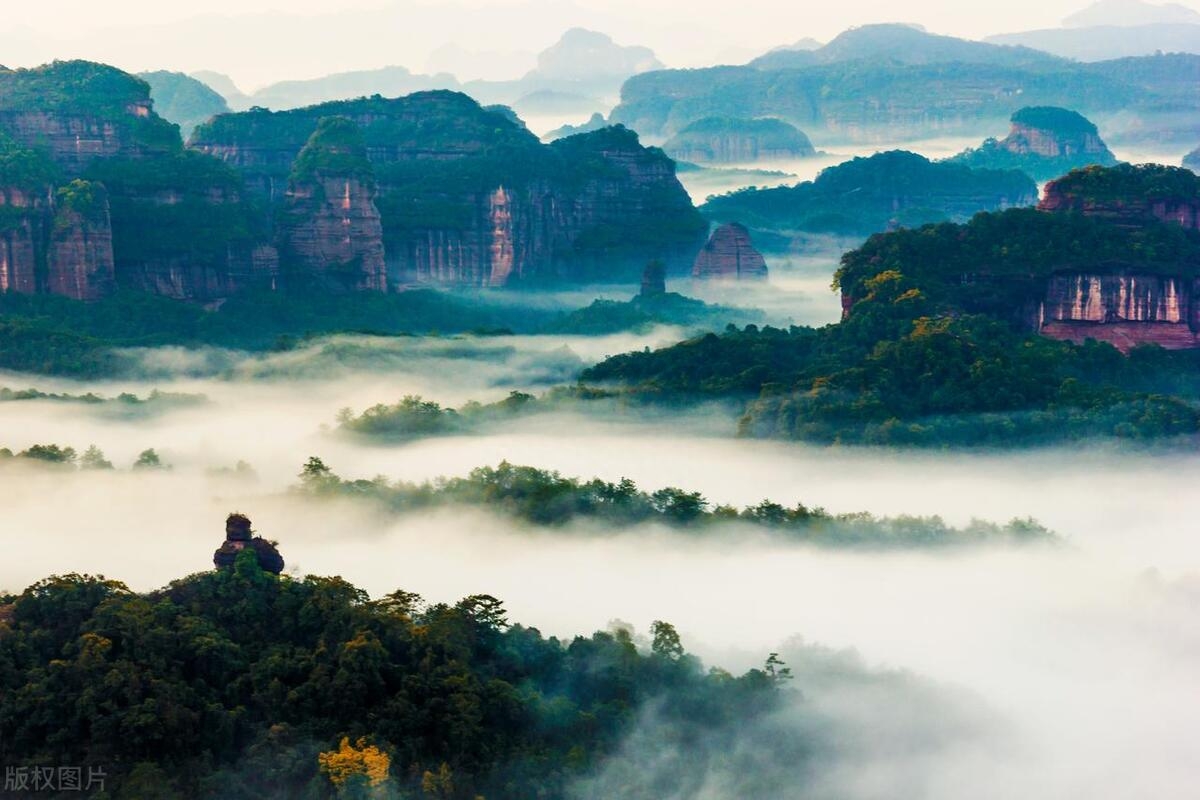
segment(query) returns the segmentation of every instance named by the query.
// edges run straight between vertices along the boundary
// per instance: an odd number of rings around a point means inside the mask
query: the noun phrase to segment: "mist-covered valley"
[[[675,624],[686,647],[710,665],[740,672],[778,651],[795,673],[789,706],[698,756],[675,752],[651,709],[619,755],[574,790],[581,797],[612,796],[618,784],[632,795],[694,797],[766,796],[802,782],[810,797],[959,796],[967,784],[978,797],[1179,796],[1197,777],[1189,743],[1200,722],[1189,686],[1200,661],[1200,631],[1196,626],[1200,552],[1185,506],[1200,475],[1200,460],[1192,451],[1137,451],[1106,443],[1008,452],[932,452],[821,447],[735,438],[725,408],[613,409],[542,414],[482,432],[380,444],[338,432],[336,413],[415,394],[449,404],[546,390],[606,354],[668,344],[680,333],[662,328],[643,335],[399,340],[342,336],[271,355],[150,350],[134,353],[153,380],[82,382],[6,373],[0,383],[77,395],[164,392],[202,395],[207,401],[140,415],[105,413],[103,405],[40,398],[0,403],[6,447],[18,451],[40,443],[100,447],[118,470],[75,470],[18,458],[0,463],[7,489],[0,584],[14,591],[50,573],[102,573],[145,591],[206,567],[228,511],[247,513],[261,534],[278,541],[290,574],[339,575],[379,598],[400,587],[438,603],[481,592],[503,599],[510,617],[558,637],[629,624],[640,638],[657,619]],[[439,508],[399,515],[351,498],[319,499],[292,492],[305,459],[315,454],[344,476],[422,481],[508,461],[613,481],[626,477],[649,489],[678,485],[716,504],[803,503],[838,513],[940,515],[952,524],[1032,516],[1063,538],[1056,546],[991,546],[954,550],[833,550],[787,543],[745,528],[727,536],[701,537],[656,523],[617,531],[586,520],[546,529],[478,508]],[[799,760],[777,749],[786,730],[818,750]],[[152,447],[170,469],[130,470],[129,463]]]
[[[1094,43],[1089,58],[960,38],[902,23],[841,27],[823,43],[773,21],[783,45],[681,70],[633,24],[614,38],[570,10],[458,8],[459,28],[423,68],[393,47],[379,70],[356,57],[322,78],[322,60],[261,89],[223,73],[216,47],[188,75],[160,40],[129,48],[141,73],[56,52],[45,64],[0,69],[0,540],[0,796],[34,800],[78,770],[90,796],[127,800],[485,800],[881,800],[1190,798],[1199,784],[1200,546],[1191,506],[1200,474],[1200,172],[1194,81],[1200,54],[1169,52],[1200,32],[1200,12],[1107,0],[1049,30],[1010,35],[1013,41]],[[262,41],[249,63],[369,20],[433,37],[428,16],[393,2],[373,13],[327,10]],[[696,25],[727,20],[730,53],[750,12],[687,8]],[[512,40],[505,53],[477,51],[460,33],[486,24],[486,43]],[[1118,48],[1111,33],[1142,17],[1177,22],[1139,28]],[[836,9],[810,13],[814,26],[845,17]]]

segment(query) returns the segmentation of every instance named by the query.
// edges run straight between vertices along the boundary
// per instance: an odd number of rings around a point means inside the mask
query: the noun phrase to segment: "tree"
[[[141,452],[133,464],[134,470],[153,469],[164,469],[168,467],[162,462],[160,457],[152,447]]]
[[[105,469],[109,470],[113,469],[113,463],[107,460],[104,454],[95,444],[89,446],[80,459],[80,466],[84,469]]]
[[[792,671],[780,657],[778,653],[771,652],[765,662],[764,671],[772,683],[777,685],[793,679]]]
[[[390,758],[387,753],[373,745],[367,744],[366,739],[361,737],[352,745],[348,737],[342,737],[338,749],[321,753],[317,756],[321,772],[327,775],[340,794],[363,782],[372,788],[382,787],[388,781],[390,766]]]
[[[651,649],[654,654],[660,657],[673,662],[682,658],[685,652],[678,634],[673,625],[663,621],[654,621],[651,626],[652,642]]]

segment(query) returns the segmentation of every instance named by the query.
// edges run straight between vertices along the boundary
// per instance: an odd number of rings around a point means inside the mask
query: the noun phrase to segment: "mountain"
[[[246,101],[246,96],[230,77],[224,74],[213,71],[195,71],[190,76],[204,83],[222,96],[233,110],[241,110],[249,105]]]
[[[1110,139],[1120,141],[1193,142],[1200,113],[1200,96],[1193,90],[1200,78],[1200,56],[1152,56],[1084,65],[1044,55],[1024,64],[950,62],[910,64],[881,60],[864,60],[785,67],[727,66],[690,70],[661,70],[631,77],[621,89],[621,102],[608,117],[649,137],[669,138],[697,120],[712,116],[775,117],[796,126],[818,142],[885,142],[953,135],[985,135],[1008,122],[1013,113],[1026,105],[1071,107],[1104,125]],[[994,59],[995,47],[972,42],[963,52],[973,58]],[[1027,51],[999,49],[1021,61]],[[901,36],[926,37],[921,31],[906,31]]]
[[[1159,52],[1170,53],[1200,53],[1200,23],[1156,23],[1140,25],[1045,29],[989,36],[986,41],[997,44],[1029,47],[1080,61],[1099,61],[1126,57],[1151,55]]]
[[[1200,12],[1177,3],[1154,4],[1140,0],[1098,0],[1089,6],[1065,18],[1062,23],[1065,28],[1085,28],[1099,26],[1112,26],[1133,27],[1151,24],[1200,24]]]
[[[1050,107],[1026,107],[1013,114],[1010,134],[1002,140],[988,139],[978,148],[968,150],[948,160],[974,168],[1021,170],[1036,180],[1043,181],[1062,175],[1073,169],[1089,165],[1114,166],[1118,161],[1100,137],[1097,127],[1083,116],[1066,109]]]
[[[0,72],[0,132],[11,141],[15,169],[4,178],[7,202],[20,222],[3,234],[8,256],[0,267],[0,287],[26,294],[61,294],[78,299],[97,299],[120,287],[194,300],[224,295],[269,277],[275,268],[274,252],[256,237],[254,211],[242,198],[240,176],[219,161],[184,149],[178,128],[153,112],[149,83],[109,66],[73,60],[35,68]]]
[[[1009,47],[932,34],[911,25],[895,24],[872,24],[846,30],[826,45],[813,49],[788,48],[775,50],[750,62],[750,66],[762,69],[780,69],[863,60],[892,62],[911,65],[952,63],[956,62],[1013,66],[1043,65],[1053,63],[1056,57],[1022,47]]]
[[[1199,390],[1194,379],[1200,342],[1200,233],[1195,230],[1195,212],[1200,206],[1200,178],[1179,168],[1114,166],[1088,167],[1049,185],[1042,207],[978,213],[965,223],[946,222],[876,234],[843,256],[833,283],[843,294],[842,322],[817,328],[732,327],[668,347],[613,356],[580,374],[583,385],[622,391],[672,407],[715,400],[747,404],[738,426],[741,435],[848,444],[1000,447],[1102,437],[1123,440],[1190,440],[1200,431]]]
[[[688,269],[708,229],[674,174],[674,162],[623,127],[607,128],[544,145],[506,111],[491,111],[458,92],[425,92],[393,100],[376,97],[321,105],[290,112],[253,111],[218,115],[197,129],[192,148],[185,148],[177,127],[153,112],[149,83],[114,68],[87,62],[58,62],[37,69],[0,71],[0,202],[7,225],[0,232],[0,290],[95,300],[120,289],[204,302],[221,300],[248,289],[314,289],[321,293],[386,290],[416,284],[496,285],[635,280],[648,260],[659,257],[678,274]]]
[[[183,137],[187,138],[196,126],[217,114],[230,112],[230,108],[224,97],[199,79],[178,72],[156,71],[139,73],[138,77],[149,83],[155,111],[162,117],[180,126]]]
[[[273,208],[285,203],[292,166],[322,117],[343,116],[360,127],[379,193],[373,199],[380,211],[388,285],[439,284],[490,286],[590,280],[603,281],[633,280],[649,258],[662,258],[676,273],[686,270],[702,242],[706,228],[675,176],[674,163],[659,150],[641,146],[635,134],[621,127],[611,127],[545,144],[507,116],[487,110],[466,95],[438,90],[395,99],[365,98],[282,112],[255,111],[219,116],[196,132],[192,145],[238,169],[249,190]]]
[[[533,113],[541,95],[558,96],[561,101],[570,100],[570,110],[585,113],[601,110],[615,98],[622,82],[631,75],[663,67],[650,49],[644,47],[618,45],[605,34],[574,27],[563,34],[560,39],[537,56],[537,65],[520,78],[511,80],[472,80],[464,83],[450,73],[418,74],[400,66],[390,66],[374,70],[359,70],[304,80],[285,81],[269,85],[237,101],[227,95],[232,107],[243,110],[256,106],[277,110],[290,110],[324,102],[377,95],[395,97],[419,91],[443,89],[464,91],[485,104],[528,105]],[[216,80],[229,88],[233,85],[221,80],[219,75]]]
[[[277,110],[293,109],[329,101],[377,95],[397,97],[418,91],[440,89],[459,89],[460,83],[450,74],[428,75],[414,74],[402,66],[388,66],[376,70],[358,71],[335,74],[313,79],[285,81],[269,85],[249,95],[244,102],[256,106]]]
[[[977,212],[1031,205],[1037,201],[1037,187],[1031,179],[1017,171],[974,170],[958,164],[931,161],[919,155],[904,151],[892,151],[856,159],[822,171],[815,180],[788,187],[764,189],[752,188],[710,198],[700,210],[707,217],[718,222],[737,221],[754,228],[783,232],[813,232],[863,236],[898,226],[913,226],[944,220],[967,220]]]
[[[725,117],[709,117],[690,124],[663,145],[664,151],[676,161],[707,163],[753,162],[761,160],[796,159],[814,156],[816,152],[807,136],[792,125],[777,119],[736,119]]]
[[[556,43],[539,54],[536,67],[524,77],[527,81],[580,82],[586,83],[605,78],[625,78],[631,75],[664,67],[650,49],[642,46],[618,46],[609,35],[581,28],[572,28],[564,33]]]

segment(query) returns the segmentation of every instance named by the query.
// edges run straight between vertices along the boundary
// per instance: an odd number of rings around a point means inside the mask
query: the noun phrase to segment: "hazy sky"
[[[847,27],[872,22],[899,21],[919,23],[936,32],[976,38],[992,33],[1056,26],[1063,17],[1089,4],[1087,0],[1010,0],[1001,4],[966,3],[961,0],[912,0],[904,4],[874,0],[846,0],[821,8],[811,3],[772,0],[661,0],[651,3],[639,0],[341,0],[210,0],[201,6],[155,0],[44,0],[38,3],[9,3],[0,22],[0,51],[7,66],[23,66],[63,57],[90,57],[130,69],[170,68],[184,70],[213,69],[231,74],[245,89],[287,77],[309,77],[332,72],[397,64],[421,71],[432,51],[451,42],[469,50],[503,53],[538,51],[554,41],[564,28],[579,25],[606,31],[623,43],[649,45],[670,66],[696,66],[721,61],[737,62],[773,46],[811,36],[825,41]]]

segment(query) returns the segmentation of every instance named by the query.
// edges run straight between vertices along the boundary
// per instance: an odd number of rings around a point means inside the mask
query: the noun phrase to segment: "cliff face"
[[[33,192],[12,187],[0,188],[0,211],[6,223],[0,234],[0,291],[10,291],[28,294],[53,293],[81,300],[97,300],[114,289],[114,270],[111,229],[107,199],[100,188],[85,209],[66,189],[57,193],[48,185]],[[79,180],[67,188],[85,192],[94,188]]]
[[[79,300],[94,301],[106,296],[115,288],[115,269],[110,209],[107,194],[103,188],[77,180],[57,193],[58,204],[48,244],[46,291]]]
[[[1185,229],[1200,230],[1200,177],[1185,169],[1148,165],[1136,166],[1124,164],[1110,169],[1089,168],[1075,171],[1046,185],[1039,209],[1052,212],[1076,212],[1110,221],[1120,226],[1137,228],[1155,220],[1182,225]]]
[[[290,183],[279,233],[286,269],[305,278],[318,277],[322,283],[349,290],[387,291],[387,283],[381,218],[374,201],[376,192],[373,172],[358,127],[347,118],[333,117],[322,120],[297,158]]]
[[[1111,166],[1117,163],[1116,158],[1100,137],[1097,127],[1082,115],[1068,109],[1053,107],[1026,107],[1012,115],[1010,134],[1002,140],[988,139],[979,148],[969,149],[950,160],[975,168],[1021,170],[1036,180],[1043,181],[1059,177],[1072,170],[1090,165]]]
[[[765,280],[767,276],[767,266],[761,254],[754,248],[746,228],[736,222],[718,226],[693,263],[692,278],[704,280]]]
[[[1157,344],[1169,349],[1200,347],[1200,280],[1148,274],[1094,275],[1073,273],[1053,276],[1049,281],[1039,316],[1038,331],[1052,338],[1081,342],[1088,338],[1109,342],[1124,352],[1139,344]]]
[[[3,213],[4,226],[0,236],[0,290],[32,294],[37,290],[38,252],[44,226],[44,208],[49,198],[34,196],[18,188],[6,187],[0,189],[0,209]]]
[[[7,216],[11,222],[4,235],[5,262],[0,287],[16,291],[55,293],[82,300],[97,300],[117,286],[199,301],[218,299],[252,281],[269,278],[274,268],[272,252],[255,229],[249,207],[242,201],[240,176],[214,159],[184,151],[177,127],[154,114],[147,83],[108,66],[72,60],[27,70],[0,70],[0,148],[6,155],[0,168],[0,186],[7,186],[6,204],[26,210]]]
[[[1097,134],[1089,132],[1074,134],[1065,134],[1052,130],[1015,122],[1009,135],[999,142],[1000,147],[1011,153],[1019,155],[1033,154],[1045,158],[1057,158],[1079,156],[1101,156],[1109,163],[1115,161],[1106,145]]]
[[[393,100],[378,98],[333,103],[292,112],[251,112],[220,117],[198,130],[191,144],[241,171],[247,187],[275,205],[284,202],[285,175],[320,117],[341,115],[359,126],[378,187],[375,202],[380,213],[388,284],[397,287],[419,284],[494,286],[565,281],[636,279],[648,258],[662,258],[676,272],[686,271],[702,242],[704,224],[674,173],[674,164],[661,151],[641,146],[633,132],[614,127],[545,144],[506,117],[486,110],[466,96],[450,92],[425,92]]]

